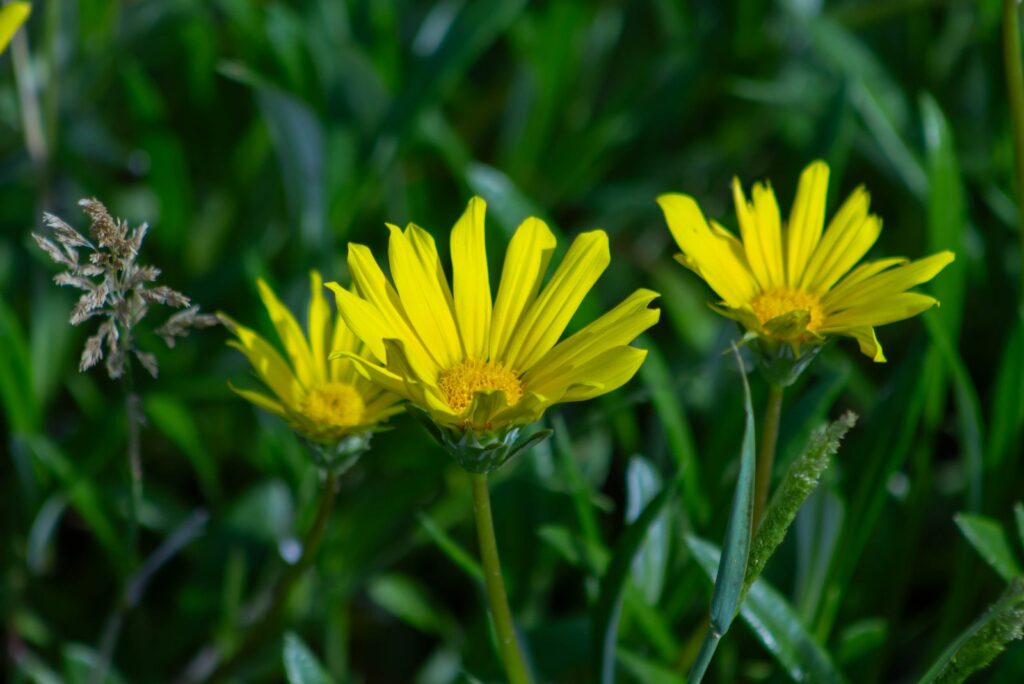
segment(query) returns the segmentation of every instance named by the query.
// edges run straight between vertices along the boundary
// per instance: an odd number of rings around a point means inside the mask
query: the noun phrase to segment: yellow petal
[[[361,296],[376,308],[385,323],[392,329],[385,337],[403,340],[406,351],[414,360],[415,365],[420,368],[433,367],[440,371],[437,359],[412,328],[403,309],[400,297],[383,273],[368,247],[350,242],[348,253],[348,263],[355,283]]]
[[[31,11],[31,7],[30,3],[24,2],[12,2],[0,8],[0,54],[4,51],[17,31],[27,19]]]
[[[455,310],[464,348],[468,357],[483,360],[487,359],[492,310],[484,227],[486,204],[482,198],[474,197],[470,201],[465,212],[453,228],[451,235],[451,254],[453,273]]]
[[[954,254],[948,250],[891,269],[864,280],[852,288],[843,289],[841,298],[835,290],[829,294],[822,300],[828,312],[835,312],[852,308],[879,301],[890,295],[894,295],[931,280],[946,266],[954,260]]]
[[[822,302],[827,308],[831,302],[840,302],[852,293],[864,282],[876,275],[896,266],[908,263],[908,259],[904,257],[891,257],[861,264],[855,268],[824,296]]]
[[[573,242],[551,280],[524,315],[511,338],[505,356],[510,366],[522,373],[529,371],[530,367],[554,346],[584,298],[610,262],[608,239],[603,229],[581,233]]]
[[[328,378],[328,364],[327,357],[330,350],[329,346],[334,332],[331,327],[331,316],[330,309],[323,295],[323,283],[321,274],[313,269],[310,273],[311,295],[308,312],[308,335],[311,354],[318,379],[325,382]]]
[[[915,292],[903,292],[894,294],[886,294],[874,300],[868,300],[860,305],[827,317],[820,329],[820,333],[838,332],[867,326],[874,327],[910,318],[938,304],[935,298]]]
[[[842,334],[852,337],[858,341],[861,352],[877,363],[884,363],[886,360],[882,348],[877,339],[874,329],[870,327],[864,327],[846,331]]]
[[[881,219],[868,213],[870,197],[863,187],[859,187],[851,195],[836,214],[812,256],[800,282],[801,287],[809,292],[824,293],[852,268],[868,251],[875,243],[881,231]]]
[[[574,370],[574,374],[570,378],[569,388],[561,398],[562,402],[584,401],[614,391],[630,380],[639,369],[647,355],[647,351],[629,346],[622,346],[607,350]]]
[[[752,193],[753,205],[770,286],[781,286],[785,284],[785,272],[780,214],[778,204],[770,184],[755,183]]]
[[[786,270],[788,284],[792,287],[797,287],[802,278],[804,270],[820,239],[824,225],[829,168],[823,161],[814,161],[802,172],[787,228],[787,255]]]
[[[744,253],[752,273],[762,290],[784,285],[784,272],[782,256],[780,223],[777,205],[770,190],[757,183],[754,188],[755,204],[749,203],[744,194],[739,180],[735,177],[732,184],[735,207],[740,228]]]
[[[540,288],[556,244],[556,239],[546,224],[539,219],[532,217],[525,220],[517,229],[507,250],[493,313],[488,351],[490,360],[507,361],[506,347],[523,314],[534,301]]]
[[[449,368],[463,360],[464,354],[454,317],[452,297],[432,237],[418,226],[410,224],[405,234],[395,226],[390,225],[389,255],[392,275],[406,316],[426,348],[430,349],[442,368]]]
[[[281,403],[262,393],[257,391],[242,389],[237,387],[229,382],[229,388],[234,392],[256,406],[282,417],[287,417],[287,412]]]
[[[302,388],[288,364],[276,350],[253,330],[239,324],[228,317],[224,316],[229,328],[237,339],[229,341],[228,345],[240,350],[246,357],[263,382],[285,403],[291,405],[295,403],[302,392]]]
[[[659,320],[660,310],[646,308],[659,294],[649,290],[642,289],[636,291],[616,307],[568,338],[559,343],[539,361],[523,378],[523,383],[532,390],[551,395],[554,386],[567,384],[565,379],[573,368],[580,366],[610,348],[628,344],[644,331],[654,325]]]
[[[383,340],[392,334],[391,328],[387,325],[378,309],[368,302],[342,287],[336,281],[325,284],[335,295],[339,316],[347,326],[367,347],[369,351],[378,361],[383,362],[387,358]],[[330,350],[332,354],[339,352],[353,353],[352,347],[345,347]]]
[[[659,197],[658,202],[664,212],[670,231],[685,256],[683,263],[698,273],[719,296],[731,306],[740,307],[755,296],[759,288],[747,262],[742,246],[731,236],[719,229],[712,230],[696,202],[689,196],[677,194],[667,194]]]
[[[428,411],[436,418],[443,422],[450,422],[456,420],[456,415],[440,395],[438,388],[429,380],[420,375],[412,365],[402,342],[398,340],[388,339],[384,341],[387,351],[387,370],[397,376],[402,378],[405,386],[404,395],[417,406]]]
[[[277,297],[265,281],[260,278],[257,282],[260,296],[276,329],[279,338],[287,353],[295,374],[303,385],[308,387],[316,383],[316,373],[308,343],[298,323],[292,314]]]

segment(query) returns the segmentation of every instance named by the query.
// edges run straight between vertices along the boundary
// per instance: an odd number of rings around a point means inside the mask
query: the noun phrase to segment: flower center
[[[326,383],[310,389],[303,398],[300,404],[300,412],[314,424],[325,427],[344,428],[359,425],[363,418],[364,406],[362,398],[353,386],[345,383]]]
[[[801,290],[796,290],[784,288],[775,288],[761,293],[751,301],[751,307],[762,325],[777,317],[796,311],[807,311],[809,316],[808,330],[816,330],[821,324],[824,317],[820,301],[816,296]]]
[[[456,411],[462,411],[470,404],[475,394],[480,391],[500,390],[504,392],[507,404],[515,405],[523,395],[523,386],[516,372],[500,362],[486,362],[473,359],[468,359],[442,372],[439,377],[438,385],[449,406]]]

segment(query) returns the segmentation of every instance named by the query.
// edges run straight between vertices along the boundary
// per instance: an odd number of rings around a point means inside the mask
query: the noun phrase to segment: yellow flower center
[[[438,385],[448,404],[454,411],[462,411],[468,406],[477,392],[483,391],[500,390],[504,392],[507,404],[515,405],[523,395],[523,386],[516,372],[500,362],[488,362],[472,359],[468,359],[442,372],[439,377]]]
[[[809,315],[808,329],[814,331],[820,326],[824,318],[822,307],[818,297],[804,291],[785,288],[775,288],[758,294],[751,302],[751,307],[762,325],[777,317],[796,311],[807,311]]]
[[[300,411],[307,419],[319,427],[330,428],[345,428],[359,425],[364,415],[364,404],[362,398],[353,386],[345,383],[332,382],[317,386],[307,391],[300,404]]]

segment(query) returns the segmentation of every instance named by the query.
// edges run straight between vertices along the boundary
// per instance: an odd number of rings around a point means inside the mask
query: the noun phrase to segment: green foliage
[[[943,303],[919,319],[878,329],[889,363],[872,365],[849,339],[827,344],[787,393],[776,472],[798,466],[814,427],[853,410],[860,418],[813,494],[799,507],[793,479],[777,480],[791,511],[770,516],[752,547],[749,574],[763,566],[704,681],[837,681],[897,681],[924,670],[997,595],[1023,559],[1024,510],[1020,509],[1024,434],[1024,332],[1013,149],[1003,75],[1000,2],[587,2],[252,0],[40,1],[0,63],[0,618],[5,626],[2,681],[87,682],[102,663],[102,631],[146,558],[175,549],[125,616],[107,679],[134,682],[199,681],[209,658],[235,651],[296,555],[316,513],[321,483],[304,447],[281,422],[236,398],[227,383],[251,384],[248,366],[217,328],[198,331],[171,350],[146,331],[137,346],[159,358],[161,378],[137,377],[144,414],[138,544],[130,544],[124,401],[118,384],[76,370],[89,331],[65,324],[75,299],[50,281],[56,271],[29,236],[44,231],[42,212],[73,218],[80,197],[97,197],[132,224],[153,225],[139,259],[162,269],[160,280],[204,307],[270,333],[253,281],[266,276],[291,309],[305,311],[310,267],[346,283],[345,243],[356,240],[386,255],[386,222],[416,222],[442,238],[474,192],[488,200],[489,271],[496,275],[510,231],[531,213],[549,220],[562,252],[575,234],[599,226],[609,231],[614,259],[570,329],[578,328],[640,286],[661,292],[662,322],[636,344],[651,351],[638,377],[606,399],[561,407],[545,419],[556,434],[493,473],[493,511],[512,608],[538,678],[554,682],[679,682],[691,670],[703,635],[718,551],[699,539],[724,539],[742,459],[743,399],[728,350],[739,330],[709,309],[714,294],[671,258],[676,250],[653,198],[663,192],[686,192],[727,229],[737,228],[728,182],[770,178],[785,212],[804,164],[821,157],[832,167],[828,214],[863,182],[885,227],[869,258],[953,249],[958,259],[926,289]],[[270,639],[246,656],[236,677],[249,681],[326,681],[500,682],[483,600],[469,489],[463,472],[404,414],[344,476],[315,563],[298,582]],[[1018,643],[982,674],[998,682],[1024,681],[1024,652]],[[973,663],[991,655],[995,627],[975,631]],[[205,512],[206,526],[177,546],[174,530]],[[950,661],[963,673],[970,635]],[[753,406],[761,406],[765,385],[752,378]]]

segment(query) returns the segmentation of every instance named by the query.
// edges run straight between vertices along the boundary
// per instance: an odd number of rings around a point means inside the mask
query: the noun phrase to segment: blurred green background
[[[735,227],[728,181],[771,178],[786,213],[802,166],[819,156],[831,164],[830,209],[864,182],[885,225],[872,257],[955,250],[958,259],[928,287],[943,307],[878,332],[890,362],[875,366],[847,340],[831,346],[786,398],[779,469],[797,455],[814,425],[848,407],[862,418],[766,572],[794,628],[822,645],[850,682],[912,682],[1001,591],[1005,581],[974,553],[953,519],[968,510],[1006,525],[1008,562],[1022,562],[1012,505],[1021,498],[1024,342],[1018,303],[1021,278],[1011,134],[1001,58],[999,1],[918,0],[618,2],[448,0],[440,3],[243,0],[37,1],[25,37],[0,59],[0,439],[0,606],[3,676],[7,681],[88,682],[104,624],[141,561],[197,510],[210,519],[158,572],[126,619],[114,661],[120,682],[174,682],[199,653],[233,648],[313,516],[319,480],[301,445],[285,426],[229,393],[227,381],[245,381],[250,371],[221,328],[201,331],[168,352],[152,334],[140,343],[160,356],[161,378],[139,383],[148,423],[143,432],[144,504],[139,558],[127,542],[126,428],[120,387],[98,372],[78,374],[78,356],[87,331],[66,324],[75,295],[50,283],[54,268],[29,239],[47,209],[85,230],[77,199],[96,195],[118,215],[153,226],[141,260],[163,268],[162,282],[271,335],[253,281],[266,277],[295,311],[305,311],[310,267],[345,281],[345,243],[353,239],[385,253],[385,221],[424,225],[447,249],[447,232],[474,193],[486,198],[493,270],[513,229],[527,215],[543,216],[562,238],[599,226],[610,232],[615,257],[574,327],[642,285],[661,292],[662,323],[641,341],[651,355],[636,380],[607,398],[551,413],[558,437],[501,471],[493,483],[496,524],[512,604],[543,682],[590,682],[597,584],[625,526],[681,467],[683,489],[645,538],[626,590],[617,654],[621,682],[682,682],[702,635],[712,585],[683,542],[687,533],[720,543],[735,482],[742,416],[740,383],[726,350],[739,331],[709,311],[710,290],[678,265],[655,196],[673,190],[695,195],[707,214]],[[339,682],[501,681],[478,586],[441,547],[454,542],[475,555],[468,480],[405,415],[346,476],[315,568],[289,603],[286,623]],[[784,622],[752,628],[738,619],[712,666],[708,681],[781,682],[799,674],[803,655]],[[283,681],[280,637],[243,663],[242,681]],[[1024,682],[1024,648],[1018,646],[977,678],[983,681]],[[43,146],[25,147],[25,107],[35,101]],[[756,407],[764,401],[765,383],[752,375]]]

